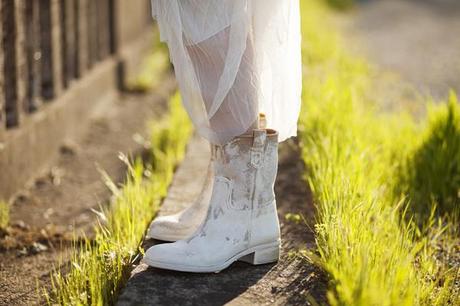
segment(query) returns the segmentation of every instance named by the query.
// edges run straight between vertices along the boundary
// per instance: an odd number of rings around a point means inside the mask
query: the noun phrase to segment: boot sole
[[[189,265],[173,264],[165,262],[160,262],[151,260],[147,257],[142,258],[142,262],[152,267],[183,272],[204,273],[217,273],[225,269],[235,262],[240,261],[246,262],[253,265],[258,265],[276,262],[279,260],[280,241],[270,243],[256,246],[243,251],[233,256],[221,264],[209,266],[193,266]]]
[[[147,234],[146,239],[153,239],[161,241],[171,242],[175,242],[179,240],[187,239],[189,237],[185,236],[177,236],[159,235],[154,234],[152,235],[148,235]]]

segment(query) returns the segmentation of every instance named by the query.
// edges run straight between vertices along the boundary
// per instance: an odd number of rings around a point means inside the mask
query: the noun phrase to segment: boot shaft
[[[224,177],[230,180],[232,185],[231,202],[234,209],[245,210],[255,210],[262,209],[268,206],[275,200],[274,187],[277,172],[278,154],[278,135],[276,131],[263,129],[259,130],[254,130],[252,135],[243,135],[222,146],[213,145],[211,150],[212,154],[212,161],[214,165],[215,175]]]
[[[278,144],[277,133],[272,130],[253,130],[253,135],[240,136],[224,146],[213,146],[213,162],[215,174],[211,199],[205,220],[196,233],[187,239],[178,241],[172,244],[163,244],[155,246],[148,250],[144,259],[149,264],[156,267],[193,272],[214,272],[219,271],[227,267],[233,262],[240,259],[255,264],[260,264],[277,261],[279,255],[280,231],[273,188],[277,170],[277,148]]]

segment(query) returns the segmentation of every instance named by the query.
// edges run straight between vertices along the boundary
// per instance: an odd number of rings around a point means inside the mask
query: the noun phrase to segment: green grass
[[[458,115],[458,108],[454,95],[449,106],[442,104],[429,112],[433,118],[429,124],[417,124],[410,114],[382,112],[372,99],[374,74],[368,62],[347,53],[339,33],[329,19],[331,12],[319,1],[302,1],[302,18],[304,73],[303,109],[301,114],[299,130],[303,159],[307,167],[306,177],[313,192],[318,210],[316,227],[318,254],[308,253],[309,259],[320,265],[330,274],[331,282],[328,299],[332,305],[452,305],[460,303],[459,293],[453,283],[459,276],[458,267],[449,265],[448,260],[439,260],[441,247],[444,251],[443,256],[449,258],[459,240],[455,228],[459,225],[434,217],[432,205],[452,212],[458,203],[454,196],[458,183],[458,134],[454,122]],[[412,220],[411,215],[416,207],[429,212],[422,226]],[[426,177],[444,179],[426,187]],[[453,183],[444,188],[437,185],[448,181]],[[439,160],[432,160],[434,153]]]
[[[8,203],[4,202],[5,201],[0,201],[0,229],[3,229],[7,227],[9,223],[10,219],[10,211]]]
[[[160,121],[150,123],[152,159],[146,166],[139,159],[132,163],[123,155],[122,159],[129,167],[126,182],[121,186],[117,186],[105,175],[106,183],[113,192],[114,198],[109,208],[102,210],[99,214],[99,222],[95,228],[95,236],[93,240],[87,239],[80,245],[74,244],[70,266],[66,271],[57,270],[52,277],[52,288],[50,292],[46,292],[45,296],[49,305],[109,305],[114,304],[119,290],[126,281],[132,264],[143,250],[140,249],[140,244],[148,224],[155,214],[162,199],[166,194],[169,185],[172,179],[175,166],[183,157],[187,141],[191,133],[191,125],[186,114],[181,105],[179,96],[175,94],[170,103],[170,112]]]
[[[133,79],[128,81],[127,88],[128,91],[142,93],[148,92],[159,85],[162,82],[165,71],[166,72],[170,62],[168,57],[167,46],[159,41],[159,33],[157,29],[154,29],[155,36],[153,45],[149,54],[142,61],[140,72]]]
[[[436,208],[435,215],[455,218],[460,215],[460,109],[456,96],[452,92],[447,105],[430,105],[429,110],[428,127],[422,136],[418,138],[420,142],[414,151],[409,155],[396,188],[397,193],[407,194],[413,204],[411,209],[417,220],[422,222],[432,213],[432,207]]]
[[[326,0],[326,1],[331,7],[342,10],[348,9],[352,7],[354,5],[355,1],[356,0]]]

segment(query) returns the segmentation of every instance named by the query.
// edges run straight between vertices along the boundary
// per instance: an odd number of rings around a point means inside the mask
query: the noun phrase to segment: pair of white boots
[[[212,158],[205,186],[196,202],[186,210],[175,215],[156,218],[150,226],[148,236],[156,239],[175,242],[156,245],[147,250],[142,262],[154,267],[187,272],[219,272],[238,260],[245,261],[254,264],[263,264],[277,261],[279,257],[280,233],[274,190],[274,184],[277,172],[278,156],[278,135],[276,131],[268,129],[254,129],[252,135],[243,135],[222,146],[212,146]]]

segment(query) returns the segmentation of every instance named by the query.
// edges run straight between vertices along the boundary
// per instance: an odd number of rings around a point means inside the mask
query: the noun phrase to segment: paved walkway
[[[311,295],[320,302],[324,300],[326,284],[324,277],[317,268],[303,261],[290,256],[289,252],[305,248],[314,248],[314,236],[305,224],[286,221],[285,214],[290,213],[302,214],[312,223],[313,211],[310,194],[302,177],[303,169],[295,142],[291,141],[281,145],[280,166],[276,187],[278,207],[283,239],[280,263],[257,266],[237,262],[228,269],[216,274],[197,274],[183,273],[150,268],[143,263],[136,266],[126,287],[119,298],[118,306],[165,305],[259,305],[272,304],[285,305],[306,304],[307,294]],[[176,212],[191,202],[198,194],[203,183],[209,157],[208,144],[195,137],[189,145],[186,157],[176,173],[168,196],[163,204],[160,215]],[[152,241],[146,241],[144,247],[152,245]]]
[[[365,51],[371,60],[385,69],[400,74],[405,81],[409,81],[419,91],[423,93],[429,93],[437,97],[445,97],[451,87],[460,93],[460,1],[456,0],[369,0],[362,3],[349,20],[349,29],[352,35],[356,36],[361,42],[361,46],[365,46]]]

